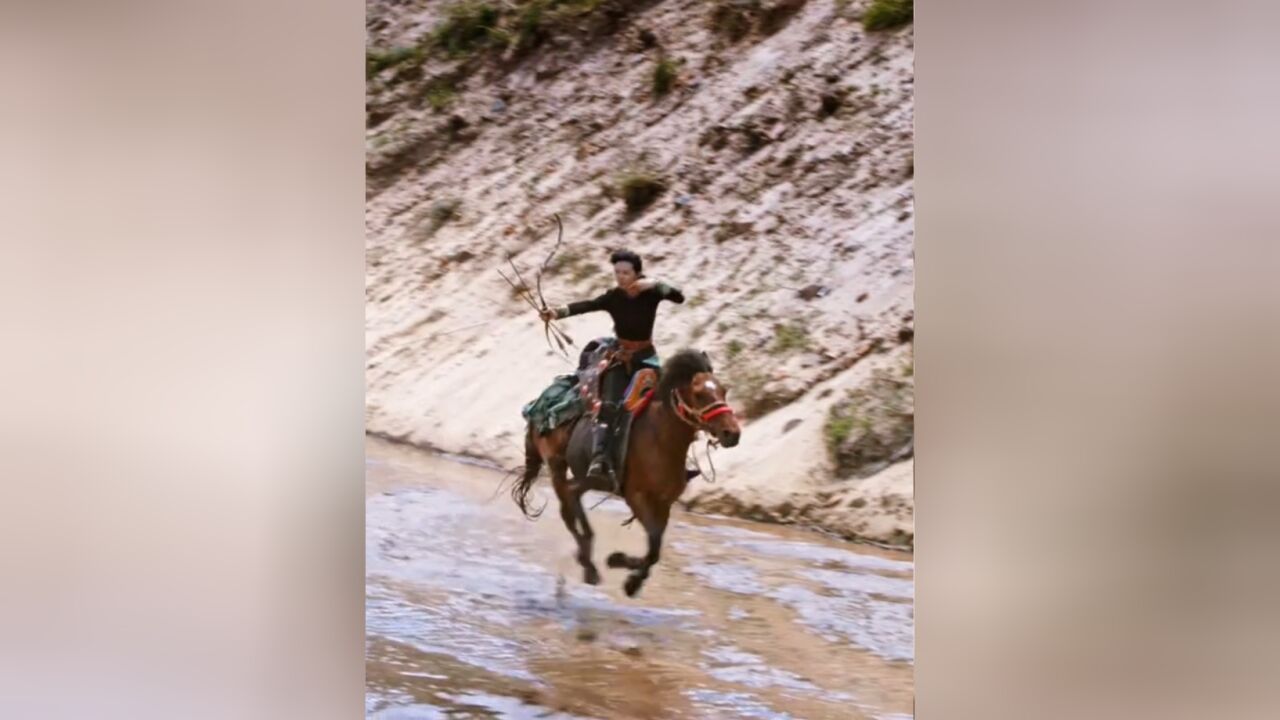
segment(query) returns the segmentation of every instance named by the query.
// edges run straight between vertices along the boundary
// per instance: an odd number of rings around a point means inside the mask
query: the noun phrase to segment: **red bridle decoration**
[[[732,408],[725,401],[717,401],[697,410],[692,409],[683,401],[678,390],[672,392],[675,399],[675,407],[678,417],[696,429],[704,429],[707,424],[715,418],[725,414],[733,414]]]

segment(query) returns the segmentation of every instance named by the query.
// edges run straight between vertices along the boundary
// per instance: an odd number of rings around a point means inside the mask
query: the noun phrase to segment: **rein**
[[[695,434],[700,431],[706,431],[708,436],[705,451],[708,463],[711,469],[711,476],[703,475],[709,483],[714,483],[716,479],[716,471],[711,455],[711,449],[719,446],[719,441],[709,432],[708,424],[717,417],[726,414],[733,414],[733,410],[726,401],[716,401],[696,410],[683,401],[678,389],[672,391],[673,405],[677,417],[695,430]],[[701,467],[695,449],[692,458],[701,475]]]

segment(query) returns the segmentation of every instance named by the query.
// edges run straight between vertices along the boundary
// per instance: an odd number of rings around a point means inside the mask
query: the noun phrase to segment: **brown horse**
[[[727,387],[717,380],[705,352],[682,349],[665,363],[654,397],[633,420],[622,469],[623,497],[647,533],[648,551],[644,557],[633,557],[617,551],[607,556],[608,567],[631,569],[623,588],[629,597],[636,595],[652,567],[659,559],[662,540],[672,504],[682,495],[688,481],[685,466],[686,455],[698,431],[708,432],[727,448],[738,444],[741,429],[726,401]],[[590,420],[578,419],[540,437],[531,424],[526,431],[526,459],[522,476],[512,488],[512,497],[525,515],[534,519],[541,511],[529,511],[528,495],[544,462],[549,466],[554,489],[559,500],[562,519],[578,545],[577,560],[584,570],[584,582],[594,585],[601,579],[592,559],[592,530],[581,501],[586,490],[612,491],[607,487],[587,485],[585,478],[590,456]],[[567,476],[572,469],[573,481]]]

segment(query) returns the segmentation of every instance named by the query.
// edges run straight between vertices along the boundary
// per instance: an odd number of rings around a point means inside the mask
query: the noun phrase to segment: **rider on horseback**
[[[610,256],[617,286],[594,299],[571,303],[567,307],[551,308],[541,312],[542,320],[563,318],[591,312],[604,311],[610,313],[618,341],[618,349],[613,362],[603,373],[601,381],[601,403],[592,438],[593,454],[587,476],[590,480],[616,480],[611,459],[624,394],[632,378],[647,360],[656,358],[652,334],[658,304],[665,299],[679,304],[684,302],[684,295],[675,286],[643,277],[641,256],[628,250],[618,250]]]

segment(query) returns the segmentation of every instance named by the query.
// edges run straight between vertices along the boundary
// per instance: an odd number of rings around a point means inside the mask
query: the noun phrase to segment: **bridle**
[[[733,414],[732,408],[724,401],[716,401],[697,409],[692,408],[682,400],[678,387],[671,392],[674,400],[672,404],[678,418],[696,430],[709,430],[708,425],[715,418],[725,414]]]
[[[716,473],[714,464],[711,458],[711,448],[719,446],[719,442],[708,426],[711,421],[720,416],[726,414],[733,415],[733,411],[726,401],[716,401],[697,409],[692,408],[685,402],[681,396],[679,388],[674,388],[671,394],[673,399],[672,406],[678,419],[693,428],[695,435],[699,431],[706,431],[708,435],[706,450],[708,463],[711,469],[711,476],[704,476],[708,481],[714,483],[716,479]],[[701,471],[701,466],[697,459],[696,450],[693,455],[693,461],[696,467]]]

